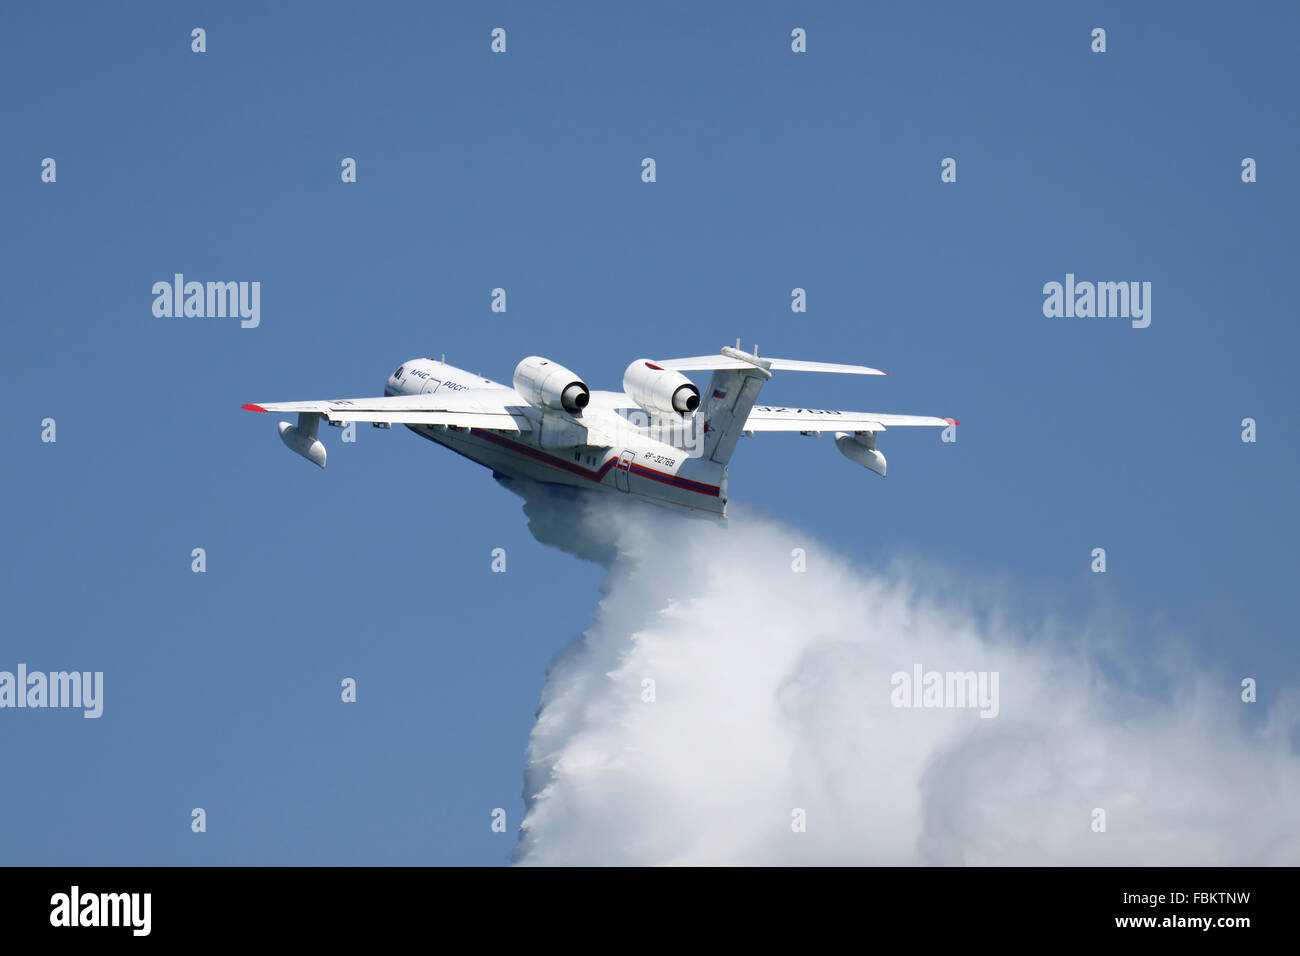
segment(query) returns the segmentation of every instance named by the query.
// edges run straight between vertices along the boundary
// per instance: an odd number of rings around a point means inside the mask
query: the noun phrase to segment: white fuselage
[[[529,420],[531,429],[515,432],[448,425],[406,425],[413,431],[505,476],[634,496],[679,508],[725,515],[727,495],[726,467],[691,450],[696,445],[689,433],[690,416],[682,416],[675,422],[645,414],[625,393],[591,391],[589,405],[576,414],[531,405],[511,387],[471,374],[443,362],[423,358],[405,362],[388,380],[384,395],[414,395],[456,391],[463,400],[482,392],[488,404],[499,405],[503,398]]]

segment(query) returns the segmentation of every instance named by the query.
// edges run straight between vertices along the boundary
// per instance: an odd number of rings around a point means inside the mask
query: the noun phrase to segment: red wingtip
[[[256,404],[249,403],[241,406],[243,410],[266,413],[266,409]]]
[[[960,425],[960,422],[949,418],[943,419],[949,423],[949,424],[954,425]]]

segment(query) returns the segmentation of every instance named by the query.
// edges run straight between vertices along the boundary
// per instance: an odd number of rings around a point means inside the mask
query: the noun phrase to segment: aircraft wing
[[[443,394],[386,396],[382,397],[298,402],[244,404],[243,408],[251,411],[308,414],[320,414],[332,422],[367,422],[435,425],[439,424],[519,432],[532,430],[532,424],[524,413],[525,403],[511,390],[494,390],[489,393],[473,390]]]
[[[893,427],[924,426],[943,427],[960,424],[952,419],[939,417],[765,406],[754,406],[743,428],[748,431],[825,431],[878,432]]]

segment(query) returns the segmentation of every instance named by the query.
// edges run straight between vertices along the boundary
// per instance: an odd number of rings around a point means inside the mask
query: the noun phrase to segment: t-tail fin
[[[736,362],[736,367],[715,369],[696,415],[697,420],[703,422],[703,458],[725,466],[733,453],[762,387],[771,376],[769,360],[728,347],[721,350],[721,354]]]

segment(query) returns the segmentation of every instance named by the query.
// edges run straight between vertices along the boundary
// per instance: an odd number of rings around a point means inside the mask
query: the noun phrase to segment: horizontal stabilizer
[[[798,431],[819,431],[878,432],[893,427],[943,427],[960,424],[956,420],[940,417],[814,409],[754,406],[744,426],[746,430],[755,432]]]
[[[718,355],[662,360],[656,360],[656,364],[666,369],[681,371],[742,369],[755,366],[776,371],[799,371],[844,374],[873,375],[886,375],[883,371],[866,366],[775,358],[760,357],[727,347]]]

